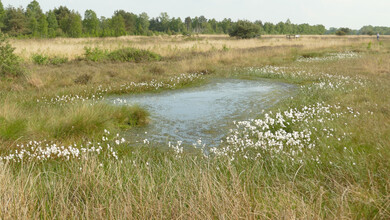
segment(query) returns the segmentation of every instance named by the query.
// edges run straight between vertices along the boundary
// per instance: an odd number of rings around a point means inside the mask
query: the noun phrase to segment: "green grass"
[[[7,120],[3,117],[0,117],[0,125],[1,123],[0,132],[0,138],[6,140],[15,140],[23,136],[26,130],[26,122],[22,119],[15,119]]]
[[[47,107],[37,103],[32,103],[24,107],[19,107],[16,111],[15,108],[17,107],[5,104],[0,110],[0,121],[2,125],[0,129],[0,139],[7,142],[12,140],[27,141],[34,137],[38,139],[57,139],[65,141],[70,140],[79,140],[87,137],[92,138],[102,134],[105,128],[114,131],[119,131],[124,129],[128,129],[148,123],[148,112],[137,106],[115,106],[104,104],[77,103],[64,106],[60,105]]]

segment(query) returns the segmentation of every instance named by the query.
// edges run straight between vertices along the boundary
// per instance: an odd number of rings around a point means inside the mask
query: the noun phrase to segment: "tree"
[[[315,28],[315,34],[321,35],[325,34],[326,30],[326,29],[324,25],[317,25],[313,27]]]
[[[60,30],[59,28],[57,19],[55,13],[53,11],[49,11],[47,16],[48,28],[48,36],[52,38],[53,38],[59,35],[58,33]]]
[[[2,33],[0,31],[0,77],[10,76],[12,77],[19,76],[23,74],[23,70],[20,66],[20,61],[19,57],[14,54],[15,47],[14,49],[8,42],[6,36]]]
[[[99,20],[97,17],[96,13],[92,10],[86,10],[84,16],[83,25],[84,33],[85,33],[89,36],[98,36],[99,30]]]
[[[100,19],[100,36],[103,37],[111,36],[111,31],[110,26],[111,20],[106,18],[107,17],[102,16]]]
[[[208,21],[209,26],[211,29],[211,33],[217,33],[218,29],[218,25],[216,20],[214,18],[209,20]]]
[[[231,37],[235,37],[244,39],[253,38],[259,35],[260,29],[260,27],[254,24],[249,21],[243,20],[239,20],[233,27],[230,31],[229,34]]]
[[[123,17],[119,14],[117,15],[112,17],[110,24],[110,28],[113,32],[113,35],[117,37],[120,36],[126,35],[125,22]]]
[[[207,20],[205,17],[205,15],[204,17],[203,15],[199,17],[198,20],[197,24],[198,26],[198,33],[204,33],[206,30],[207,32],[208,26],[209,28]]]
[[[68,32],[69,25],[68,24],[68,20],[71,13],[71,11],[65,6],[60,6],[59,8],[55,8],[53,11],[56,17],[56,21],[57,19],[59,29],[63,32],[66,33]]]
[[[199,33],[200,31],[200,26],[199,19],[200,18],[196,17],[192,19],[192,29],[195,33]]]
[[[161,22],[157,19],[159,18],[153,18],[148,22],[150,22],[149,29],[151,31],[162,31]]]
[[[56,16],[56,19],[58,23],[59,27],[64,34],[70,37],[80,37],[82,33],[82,24],[81,15],[78,13],[74,11],[70,11],[67,7],[63,6],[61,6],[57,9],[56,7],[53,11]]]
[[[284,34],[293,34],[294,30],[293,32],[293,25],[290,20],[291,19],[287,19],[287,20],[284,25]]]
[[[43,14],[42,14],[39,19],[38,22],[38,30],[40,37],[44,37],[42,38],[48,37],[48,22],[46,16]]]
[[[275,25],[275,30],[277,34],[285,34],[285,23],[281,22],[279,22],[279,23]]]
[[[65,33],[70,37],[75,37],[73,38],[81,37],[82,33],[82,23],[80,14],[77,13],[73,11],[70,13],[68,18],[67,21],[67,28]]]
[[[33,17],[32,16],[29,20],[28,25],[29,31],[30,29],[30,34],[34,37],[38,37],[38,21]]]
[[[127,12],[123,10],[118,10],[120,11],[115,11],[114,16],[112,17],[120,15],[123,19],[125,24],[125,31],[129,34],[136,34],[137,30],[137,15],[136,15],[132,13]]]
[[[264,23],[264,30],[266,34],[272,34],[276,33],[274,31],[274,24],[270,23],[271,22],[268,22]]]
[[[264,27],[263,29],[264,26],[262,21],[261,20],[257,20],[253,23],[258,26],[259,26],[260,30],[260,34],[262,34],[264,31]]]
[[[351,29],[347,28],[340,28],[336,31],[336,35],[342,36],[345,35],[349,34],[351,31]]]
[[[371,35],[370,36],[375,34],[374,27],[370,25],[369,26],[365,26],[363,27],[359,30],[359,34],[367,35]]]
[[[149,19],[149,15],[148,17],[147,13],[144,12],[140,14],[137,19],[137,34],[146,34],[148,32],[150,24]]]
[[[42,13],[43,15],[42,10],[39,4],[36,0],[33,0],[33,1],[29,3],[26,9],[26,13],[27,17],[33,17],[37,19]]]
[[[25,14],[23,8],[17,8],[17,9],[10,6],[6,10],[4,21],[4,26],[5,24],[4,30],[10,35],[14,36],[23,35],[28,33],[28,29]]]
[[[28,20],[29,25],[28,26],[33,37],[37,37],[41,35],[41,33],[39,33],[39,26],[38,22],[43,14],[41,8],[39,4],[36,0],[33,0],[33,1],[29,3],[26,9],[26,16]]]
[[[5,11],[2,3],[1,0],[0,1],[0,31],[1,33],[1,29],[4,27],[4,23]]]
[[[162,30],[160,31],[167,32],[169,28],[170,19],[168,14],[166,13],[168,12],[162,12],[158,18],[161,23],[161,26]]]
[[[187,32],[191,32],[192,30],[192,21],[191,17],[186,17],[185,19],[185,23]]]
[[[226,18],[221,22],[221,26],[224,33],[227,34],[229,33],[229,31],[231,28],[233,21],[232,23],[231,19],[226,19]]]
[[[168,29],[173,32],[175,33],[179,33],[183,31],[184,29],[184,25],[181,19],[179,18],[177,18],[177,19],[173,17],[170,21],[169,24]]]

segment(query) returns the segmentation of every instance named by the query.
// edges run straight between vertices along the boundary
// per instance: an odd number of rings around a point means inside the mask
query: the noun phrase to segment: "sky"
[[[204,15],[208,19],[214,18],[219,21],[225,18],[230,18],[233,20],[244,19],[252,21],[258,20],[275,23],[289,19],[295,24],[308,23],[312,25],[319,24],[325,25],[326,28],[335,27],[348,27],[354,29],[359,29],[363,26],[367,25],[380,26],[390,26],[390,0],[144,0],[140,1],[124,0],[37,0],[40,4],[44,12],[62,5],[77,11],[82,15],[88,9],[93,9],[99,16],[111,17],[114,11],[121,9],[137,14],[145,12],[151,17],[158,17],[161,12],[167,12],[170,17],[179,17],[183,19],[188,16],[192,17]],[[0,0],[6,8],[9,4],[15,7],[23,6],[25,8],[33,0]]]

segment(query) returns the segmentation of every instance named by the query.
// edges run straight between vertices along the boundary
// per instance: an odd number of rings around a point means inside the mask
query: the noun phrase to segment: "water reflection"
[[[235,120],[243,120],[254,117],[260,113],[261,111],[274,104],[282,98],[292,94],[295,87],[291,85],[263,80],[219,79],[199,87],[172,91],[163,92],[158,94],[148,93],[136,95],[129,95],[113,96],[109,98],[109,102],[120,105],[129,104],[137,104],[147,109],[151,114],[151,123],[144,127],[133,129],[126,134],[131,142],[136,143],[142,142],[142,140],[147,139],[152,143],[166,143],[169,141],[182,141],[186,144],[191,144],[200,139],[209,146],[214,146],[218,144],[225,134],[226,135],[229,127],[233,126],[232,122]]]

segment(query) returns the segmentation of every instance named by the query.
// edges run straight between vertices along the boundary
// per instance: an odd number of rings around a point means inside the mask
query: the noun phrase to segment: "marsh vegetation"
[[[224,35],[201,35],[197,37],[171,36],[70,39],[13,39],[9,41],[20,59],[22,74],[1,74],[0,95],[0,218],[92,218],[96,219],[119,218],[291,218],[370,218],[387,219],[390,215],[390,177],[389,149],[390,137],[390,39],[385,37],[378,43],[368,36],[307,36],[294,40],[286,39],[282,36],[265,36],[259,39],[238,40]],[[106,101],[119,95],[142,95],[146,92],[157,95],[179,89],[195,88],[221,78],[240,80],[266,79],[274,83],[287,83],[296,86],[295,91],[277,103],[229,125],[220,145],[211,147],[203,140],[196,140],[193,144],[177,141],[154,143],[152,137],[135,145],[124,135],[149,123],[153,113],[140,106],[110,104]],[[54,64],[35,60],[49,60],[54,57],[61,57],[68,61]],[[106,57],[132,57],[140,53],[145,59],[111,59]],[[97,58],[101,55],[104,59],[86,59],[95,50]],[[37,59],[36,54],[49,58]]]

